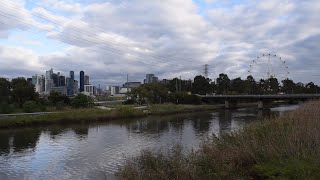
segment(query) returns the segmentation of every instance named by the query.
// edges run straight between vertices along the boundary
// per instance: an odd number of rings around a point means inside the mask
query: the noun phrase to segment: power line
[[[81,30],[70,27],[68,28],[79,33],[84,34],[91,35],[91,37],[99,41],[103,41],[105,40],[99,39],[101,38],[96,37],[96,34],[94,34],[82,31]],[[50,22],[53,24],[60,26],[62,26],[61,23],[54,21],[50,19],[44,17],[38,14],[33,14],[33,16],[35,16],[39,18]],[[124,45],[120,43],[114,43],[109,41],[105,41],[105,42],[109,42],[107,43],[117,46],[121,46],[127,48],[132,51],[132,47],[125,45]],[[158,59],[162,58],[163,60],[167,60],[168,58],[164,56],[155,56],[142,54],[145,56],[148,56],[154,58],[154,59]],[[1,3],[7,6],[12,7],[13,7],[17,8],[18,7],[12,4],[4,3],[3,2]],[[183,61],[189,62],[193,62],[195,60],[191,59],[188,59],[184,57],[183,56]],[[97,42],[87,40],[83,39],[86,41],[91,43],[96,44]],[[121,50],[113,48],[111,48],[118,51],[122,51]],[[134,51],[136,53],[140,53],[142,52]],[[127,52],[123,52],[123,51],[121,52],[127,54]],[[16,10],[16,11],[20,11],[21,12],[20,10]],[[97,29],[95,28],[90,28],[93,29]],[[77,38],[79,38],[78,36]],[[106,48],[105,46],[104,48]],[[180,60],[182,60],[181,58]]]

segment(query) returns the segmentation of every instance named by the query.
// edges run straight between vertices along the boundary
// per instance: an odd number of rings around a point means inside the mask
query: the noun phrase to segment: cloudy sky
[[[91,76],[92,83],[105,85],[120,84],[125,82],[127,73],[131,81],[143,81],[146,73],[153,73],[162,78],[172,78],[180,76],[185,79],[189,79],[199,74],[203,74],[203,64],[209,64],[209,76],[213,79],[220,73],[227,73],[231,78],[240,77],[244,78],[252,72],[258,78],[266,77],[268,70],[280,78],[286,77],[287,67],[290,73],[289,78],[306,83],[312,81],[320,85],[320,17],[320,0],[302,1],[298,0],[181,0],[0,0],[0,76],[10,78],[20,76],[28,77],[34,74],[43,74],[51,68],[68,76],[68,71],[73,70],[78,74],[81,69]],[[270,53],[278,56],[270,58],[270,63],[261,55],[265,53]],[[254,59],[262,56],[260,60],[253,63]]]

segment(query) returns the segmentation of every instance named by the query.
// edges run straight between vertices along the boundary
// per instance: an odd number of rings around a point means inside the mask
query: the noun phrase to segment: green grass
[[[97,122],[118,119],[141,117],[146,116],[141,110],[137,110],[130,108],[122,107],[114,110],[109,111],[96,109],[76,109],[69,111],[60,112],[52,114],[41,115],[35,116],[13,117],[4,119],[0,119],[0,128],[15,127],[31,126],[38,125],[61,124],[77,123],[82,122]]]
[[[117,105],[112,107],[116,109],[108,110],[102,110],[94,108],[88,109],[75,109],[67,108],[63,111],[57,111],[57,113],[44,115],[16,117],[0,118],[0,128],[16,127],[33,126],[40,125],[63,124],[67,124],[85,122],[100,122],[113,120],[120,119],[126,119],[142,117],[150,115],[164,115],[195,112],[213,110],[220,108],[222,106],[204,105],[182,105],[166,104],[161,105],[152,105],[147,107],[148,112],[146,112],[142,109],[134,109],[132,105]]]
[[[309,102],[297,110],[279,118],[264,121],[250,125],[239,132],[225,135],[221,137],[214,137],[209,141],[204,143],[198,151],[184,154],[179,146],[167,152],[161,152],[153,153],[149,151],[142,151],[141,155],[132,159],[128,160],[127,164],[117,173],[118,179],[318,179],[320,175],[320,102]]]

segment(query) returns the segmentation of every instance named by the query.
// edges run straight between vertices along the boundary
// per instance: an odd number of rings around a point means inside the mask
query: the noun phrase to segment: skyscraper
[[[59,78],[58,74],[53,73],[52,75],[52,79],[53,83],[52,86],[57,87],[59,86]]]
[[[67,78],[67,95],[70,96],[74,96],[74,71],[70,71],[70,78]]]
[[[86,75],[84,77],[84,83],[85,85],[89,85],[90,83],[89,77],[90,76]]]
[[[158,77],[157,77],[153,74],[148,74],[147,73],[146,78],[144,81],[145,84],[155,83],[158,82]]]
[[[46,71],[45,84],[45,92],[50,92],[50,89],[53,83],[52,78],[53,73],[53,69],[48,70],[50,71]]]
[[[83,92],[84,91],[85,79],[84,73],[85,75],[84,71],[80,71],[80,92]]]
[[[66,86],[66,80],[65,76],[60,75],[59,78],[59,86]]]

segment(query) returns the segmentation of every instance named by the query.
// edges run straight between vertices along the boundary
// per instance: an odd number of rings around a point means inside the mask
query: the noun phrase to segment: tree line
[[[292,79],[287,79],[280,81],[274,77],[267,79],[263,79],[257,80],[250,76],[245,79],[241,79],[240,77],[234,79],[230,79],[227,74],[222,73],[214,81],[201,75],[195,77],[194,80],[183,80],[176,78],[165,83],[160,83],[146,84],[134,89],[128,94],[131,98],[131,103],[135,102],[142,103],[148,102],[151,103],[162,103],[166,102],[188,104],[196,104],[201,103],[196,95],[208,95],[206,94],[215,95],[249,95],[286,94],[313,94],[320,93],[320,87],[312,82],[305,84],[300,82],[296,83]]]
[[[28,112],[36,112],[47,111],[48,108],[55,108],[55,110],[61,110],[68,106],[75,108],[83,108],[90,107],[93,103],[93,99],[82,94],[80,94],[73,98],[72,99],[68,97],[57,92],[51,92],[50,95],[41,98],[38,93],[35,92],[35,87],[24,78],[19,77],[14,79],[10,81],[4,78],[0,78],[0,113]]]

